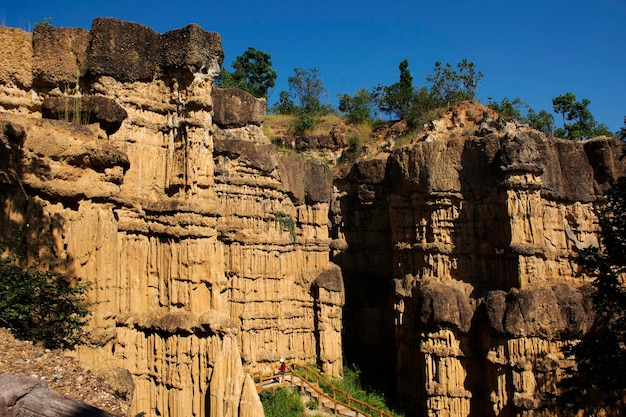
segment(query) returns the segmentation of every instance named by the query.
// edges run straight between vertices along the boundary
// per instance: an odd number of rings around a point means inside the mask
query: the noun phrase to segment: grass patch
[[[279,389],[265,391],[260,394],[260,398],[263,406],[265,417],[301,417],[304,412],[304,407],[301,400],[301,397],[296,390],[289,388],[277,388]]]
[[[403,417],[403,414],[398,413],[390,409],[384,394],[374,391],[369,391],[363,388],[361,384],[360,377],[361,372],[354,364],[352,368],[344,366],[344,379],[334,379],[331,381],[334,386],[346,392],[354,398],[364,402],[388,413],[395,417]],[[370,412],[370,409],[363,409],[364,412]]]

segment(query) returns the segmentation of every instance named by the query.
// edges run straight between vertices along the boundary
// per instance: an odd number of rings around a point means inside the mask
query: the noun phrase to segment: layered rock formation
[[[625,174],[622,143],[606,137],[579,143],[548,138],[524,125],[501,118],[485,107],[463,103],[432,124],[409,144],[392,152],[383,152],[357,162],[341,181],[336,203],[335,230],[347,240],[348,250],[336,254],[335,261],[342,267],[346,284],[346,355],[364,364],[390,389],[395,389],[398,403],[412,415],[463,416],[524,416],[555,415],[542,398],[555,392],[560,368],[567,365],[560,348],[589,327],[592,317],[588,284],[590,280],[580,273],[574,249],[598,244],[594,204],[615,179]]]
[[[260,131],[265,103],[237,90],[215,90],[212,85],[223,59],[220,36],[193,25],[161,35],[139,24],[96,18],[91,29],[37,28],[32,34],[0,26],[0,48],[4,54],[0,72],[0,190],[2,243],[25,253],[24,262],[47,267],[93,285],[88,300],[94,303],[87,344],[79,349],[81,360],[95,368],[128,368],[136,385],[131,413],[177,416],[262,416],[254,384],[246,371],[271,369],[280,358],[319,364],[331,375],[341,375],[341,312],[344,296],[341,271],[329,261],[328,211],[332,184],[329,170],[320,162],[292,154],[279,154]]]
[[[238,90],[212,88],[223,58],[220,36],[193,25],[161,35],[139,24],[96,18],[91,29],[37,28],[33,34],[0,26],[0,203],[1,245],[26,256],[21,259],[93,284],[88,298],[95,304],[89,327],[89,344],[80,348],[81,359],[95,368],[130,370],[136,387],[132,412],[176,416],[249,416],[263,413],[248,371],[269,370],[281,358],[318,364],[331,376],[341,376],[343,330],[347,354],[411,415],[462,416],[554,416],[543,396],[555,393],[560,369],[568,364],[560,351],[592,323],[588,279],[578,270],[575,249],[598,244],[595,207],[601,194],[625,172],[622,144],[607,137],[576,143],[553,139],[477,105],[463,103],[426,128],[406,146],[395,147],[392,140],[350,165],[339,166],[334,181],[326,164],[297,153],[280,153],[261,132],[266,103]],[[347,143],[338,130],[328,136],[285,141],[334,158]],[[402,130],[397,126],[388,129],[392,136]]]

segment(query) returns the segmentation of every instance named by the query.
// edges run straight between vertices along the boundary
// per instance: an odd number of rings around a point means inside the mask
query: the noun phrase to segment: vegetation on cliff
[[[602,249],[591,247],[581,251],[580,256],[581,265],[585,271],[596,277],[593,283],[595,290],[593,297],[595,316],[595,321],[591,329],[583,335],[580,342],[566,349],[566,353],[575,360],[576,366],[568,370],[568,375],[562,382],[563,394],[560,401],[565,410],[584,411],[585,415],[600,415],[598,410],[604,410],[606,416],[622,416],[626,407],[625,399],[626,387],[626,301],[626,290],[623,279],[626,269],[626,177],[619,180],[608,194],[606,203],[599,213],[599,220],[601,228]]]
[[[300,134],[311,130],[320,122],[320,116],[341,112],[349,123],[371,123],[384,115],[404,121],[411,127],[417,127],[441,115],[438,109],[445,108],[465,100],[476,100],[479,85],[485,75],[477,69],[475,63],[464,59],[455,64],[435,62],[432,73],[425,76],[425,83],[420,87],[413,86],[413,76],[409,70],[409,62],[405,59],[399,63],[399,81],[390,85],[378,85],[371,90],[362,87],[353,94],[339,94],[337,109],[323,100],[328,96],[319,72],[316,68],[307,69],[296,67],[292,76],[288,78],[289,91],[281,91],[278,102],[269,108],[273,114],[296,115],[292,125],[295,132]],[[605,124],[597,122],[589,109],[590,100],[586,99],[578,100],[572,91],[552,98],[553,113],[561,116],[561,126],[557,127],[554,115],[543,109],[537,111],[531,108],[519,98],[509,99],[505,97],[499,103],[488,99],[489,106],[503,116],[515,118],[548,135],[573,140],[583,140],[602,135],[623,137],[621,132],[611,133]],[[222,69],[216,85],[242,88],[258,97],[267,97],[268,87],[258,92],[259,79],[270,80],[273,88],[277,74],[271,67],[270,55],[251,48],[233,62],[234,74]],[[255,65],[242,65],[253,61]]]
[[[239,88],[249,93],[258,98],[267,98],[270,91],[274,86],[277,74],[272,68],[271,56],[267,53],[249,47],[244,53],[236,58],[232,65],[234,71],[231,72],[222,67],[216,81],[216,85],[221,88]]]

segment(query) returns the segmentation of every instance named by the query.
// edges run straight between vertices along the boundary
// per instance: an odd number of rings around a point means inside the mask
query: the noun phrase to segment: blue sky
[[[116,0],[66,1],[22,1],[8,0],[0,3],[0,24],[29,30],[39,21],[51,16],[53,25],[88,28],[95,17],[112,17],[141,23],[161,33],[194,23],[222,35],[226,67],[250,46],[269,53],[279,77],[269,104],[274,104],[280,91],[287,90],[287,80],[295,67],[317,68],[329,94],[329,102],[336,104],[336,94],[353,93],[359,89],[392,84],[398,80],[398,63],[406,58],[416,86],[425,85],[424,77],[431,72],[435,61],[456,63],[465,58],[473,62],[484,75],[477,97],[485,104],[490,97],[496,100],[519,97],[536,110],[552,110],[551,98],[572,90],[579,99],[591,99],[590,109],[598,121],[606,123],[613,132],[624,126],[626,86],[626,0],[555,0],[497,1],[437,0],[340,1],[318,0],[306,2],[285,0],[269,2],[244,0],[223,1],[120,1]]]

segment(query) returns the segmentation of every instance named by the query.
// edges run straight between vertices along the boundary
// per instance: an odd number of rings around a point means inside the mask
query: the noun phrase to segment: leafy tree
[[[584,99],[580,102],[576,100],[576,94],[569,92],[552,99],[554,112],[562,115],[562,119],[563,127],[555,130],[555,136],[573,140],[582,140],[601,135],[611,135],[605,124],[598,124],[588,108],[590,100]]]
[[[475,63],[463,59],[462,61],[456,64],[455,70],[449,62],[444,65],[439,61],[435,62],[434,73],[426,76],[426,81],[431,83],[431,94],[440,101],[441,105],[450,105],[465,100],[474,100],[478,86],[483,77],[482,72],[476,72]]]
[[[616,134],[616,135],[620,140],[625,141],[626,141],[626,117],[624,117],[624,127],[621,128]]]
[[[568,370],[568,376],[561,382],[562,394],[560,398],[561,406],[568,410],[583,410],[586,415],[598,415],[599,410],[605,410],[607,416],[622,416],[626,407],[625,401],[626,387],[626,311],[626,290],[622,278],[626,272],[626,178],[621,178],[607,195],[606,203],[598,215],[601,228],[602,248],[590,248],[582,250],[580,254],[580,263],[584,270],[596,278],[593,282],[595,290],[593,297],[595,320],[591,328],[581,339],[579,343],[568,348],[565,352],[576,360],[576,368]]]
[[[407,124],[411,127],[417,127],[440,116],[436,110],[439,106],[439,101],[433,97],[428,88],[424,86],[417,90],[416,91],[411,104],[411,109],[406,118]]]
[[[288,78],[288,83],[291,96],[295,98],[299,103],[299,107],[298,112],[303,114],[314,115],[321,115],[328,114],[333,112],[332,106],[323,104],[321,99],[328,96],[325,86],[319,77],[319,72],[317,68],[305,69],[298,67],[294,69],[294,75]]]
[[[288,92],[286,91],[282,91],[279,95],[279,100],[273,107],[272,105],[271,111],[276,114],[292,115],[298,113],[298,106],[292,101]]]
[[[403,119],[409,114],[414,95],[413,78],[408,69],[408,62],[406,59],[400,62],[399,67],[400,74],[399,81],[389,86],[378,86],[374,93],[380,110],[384,113]]]
[[[358,90],[352,97],[348,94],[338,95],[339,101],[338,110],[346,114],[349,120],[354,123],[362,123],[371,121],[372,117],[371,115],[374,104],[374,95],[365,88]]]
[[[529,108],[525,119],[529,124],[532,127],[542,132],[548,136],[553,136],[555,128],[553,115],[542,109],[537,113],[531,108]]]
[[[497,112],[500,116],[512,118],[519,120],[523,120],[524,117],[521,110],[523,108],[528,108],[529,106],[519,98],[515,97],[514,99],[510,100],[507,98],[503,98],[500,103],[491,101],[491,97],[487,106]]]
[[[230,72],[223,68],[221,70],[217,80],[217,86],[221,88],[239,88],[247,91],[258,98],[267,98],[269,92],[275,85],[277,74],[272,68],[271,56],[267,53],[249,47],[244,53],[236,58],[232,65],[234,71]]]

